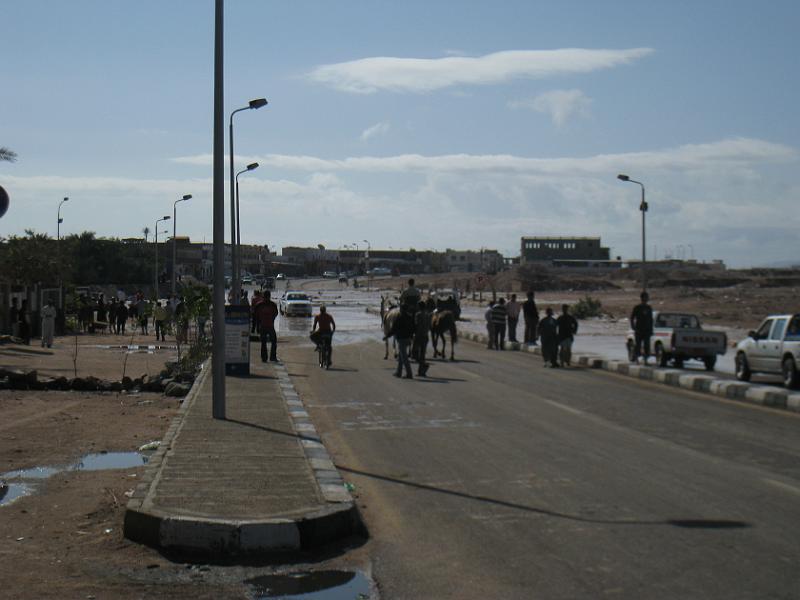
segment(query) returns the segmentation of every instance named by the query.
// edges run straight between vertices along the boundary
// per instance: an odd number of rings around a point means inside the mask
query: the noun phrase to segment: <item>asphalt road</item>
[[[345,480],[353,482],[371,538],[364,548],[367,565],[386,599],[413,598],[799,598],[800,586],[800,419],[795,416],[584,369],[544,369],[538,356],[511,352],[490,352],[470,342],[458,343],[455,363],[438,362],[431,367],[428,379],[403,380],[392,377],[393,361],[383,361],[381,344],[369,342],[335,347],[333,371],[320,371],[310,347],[283,348],[283,358]]]

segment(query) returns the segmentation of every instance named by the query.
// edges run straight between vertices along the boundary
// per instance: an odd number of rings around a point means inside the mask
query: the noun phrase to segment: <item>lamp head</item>
[[[65,202],[69,200],[69,198],[68,197],[64,197],[63,200],[63,202]]]
[[[624,174],[618,174],[616,178],[622,181],[629,181],[629,176]]]
[[[249,103],[249,108],[252,109],[257,109],[262,107],[268,104],[267,100],[264,98],[260,98],[252,100]]]
[[[162,220],[170,220],[171,218],[171,216],[167,215],[162,218]]]
[[[191,194],[187,194],[182,197],[182,199],[183,201],[191,199],[193,196]]]
[[[259,163],[255,162],[254,163],[248,164],[246,168],[249,171],[256,169],[259,165]]]

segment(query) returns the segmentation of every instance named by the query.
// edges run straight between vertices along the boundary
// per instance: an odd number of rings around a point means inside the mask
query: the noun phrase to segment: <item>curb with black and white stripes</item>
[[[619,374],[697,392],[706,393],[725,398],[768,407],[800,412],[800,393],[761,384],[743,382],[735,380],[716,378],[710,375],[688,373],[681,370],[646,366],[631,364],[625,361],[610,360],[594,355],[585,355],[573,354],[573,361],[580,366],[599,369]],[[520,351],[541,355],[541,347],[531,346],[517,342],[506,342],[504,346],[505,350]],[[488,336],[472,332],[462,332],[460,337],[477,343],[488,344]]]

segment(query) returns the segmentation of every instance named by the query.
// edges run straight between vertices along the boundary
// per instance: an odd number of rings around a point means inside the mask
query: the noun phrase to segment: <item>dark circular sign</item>
[[[0,219],[7,211],[10,203],[10,199],[8,194],[2,186],[0,186]]]

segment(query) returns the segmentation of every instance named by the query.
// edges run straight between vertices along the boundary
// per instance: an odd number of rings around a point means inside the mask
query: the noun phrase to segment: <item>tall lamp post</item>
[[[639,208],[642,214],[642,290],[647,291],[646,264],[646,252],[645,229],[645,216],[648,209],[648,206],[645,199],[645,187],[641,182],[631,179],[628,175],[622,174],[618,174],[617,178],[622,181],[638,184],[641,188],[641,202]]]
[[[371,249],[371,246],[368,240],[363,240],[367,245],[367,249],[365,253],[365,269],[367,280],[367,291],[370,292],[370,284],[369,261],[369,253]]]
[[[235,110],[231,113],[229,123],[229,155],[230,191],[231,233],[231,254],[232,286],[235,299],[240,297],[240,283],[237,277],[238,259],[239,259],[236,247],[236,233],[237,227],[235,193],[234,158],[234,147],[233,118],[236,113],[246,110],[261,108],[269,103],[263,97],[249,101],[249,105]]]
[[[241,244],[240,231],[239,208],[239,189],[238,178],[240,174],[254,170],[260,165],[256,162],[246,166],[246,168],[236,173],[235,180],[235,189],[236,209],[235,213],[236,225],[236,235],[235,240],[237,260],[235,267],[235,273],[231,273],[233,277],[237,282],[241,282]],[[238,303],[239,296],[235,293],[234,297]]]
[[[176,209],[177,203],[188,200],[192,198],[192,194],[186,194],[181,199],[177,200],[173,203],[173,226],[172,271],[171,292],[174,297],[176,293],[176,265],[177,267],[176,259],[177,255],[176,248]]]
[[[158,260],[158,224],[162,221],[166,221],[172,219],[168,214],[155,222],[155,230],[154,234],[155,246],[155,260],[154,264],[155,266],[154,281],[154,285],[155,299],[158,300]]]
[[[60,214],[61,206],[70,199],[68,197],[64,197],[62,201],[59,204],[58,208],[57,229],[57,240],[60,240],[60,225],[63,221],[63,220],[60,216]]]

